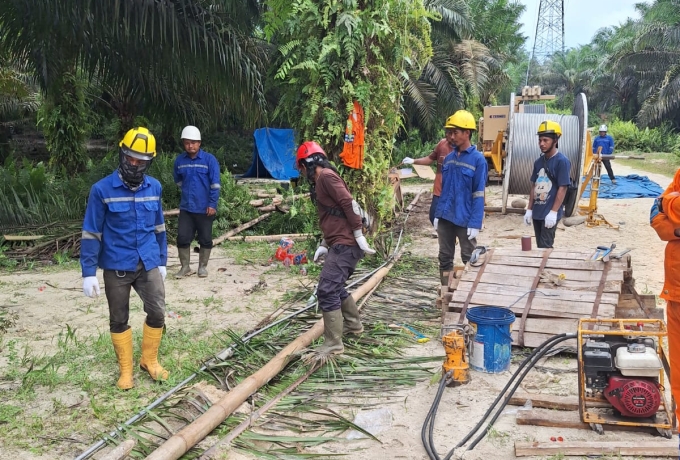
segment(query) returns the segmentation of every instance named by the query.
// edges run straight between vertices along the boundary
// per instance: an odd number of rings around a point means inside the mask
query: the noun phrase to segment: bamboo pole
[[[213,246],[218,245],[229,238],[239,233],[244,230],[253,226],[265,219],[272,213],[267,213],[260,216],[229,231],[217,238],[213,240]]]
[[[101,460],[120,460],[125,459],[135,446],[135,440],[127,440],[122,443],[115,448],[104,456],[99,459]]]
[[[146,460],[175,460],[179,458],[208,435],[228,417],[249,397],[284,369],[294,355],[310,345],[313,341],[322,335],[324,327],[323,318],[310,329],[288,345],[259,370],[245,379],[235,387],[223,398],[217,402],[193,422],[175,434],[148,456]],[[387,274],[401,254],[396,254],[390,263],[378,271],[370,279],[351,294],[355,301],[359,299],[374,288]]]
[[[278,241],[283,238],[289,238],[295,240],[301,240],[309,238],[315,235],[311,233],[297,233],[295,234],[262,235],[238,236],[228,237],[227,240],[232,241],[255,242],[260,242],[264,241],[269,242],[273,242]]]
[[[172,210],[167,210],[163,211],[164,218],[165,217],[169,217],[178,216],[180,212],[180,210],[178,209],[170,209]]]

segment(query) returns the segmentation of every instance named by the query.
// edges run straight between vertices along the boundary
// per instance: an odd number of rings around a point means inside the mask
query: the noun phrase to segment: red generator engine
[[[636,418],[650,418],[656,415],[662,400],[659,373],[662,368],[662,362],[656,351],[656,343],[650,336],[626,340],[624,337],[612,336],[595,340],[589,340],[583,344],[582,357],[582,371],[585,377],[586,394],[590,396],[601,394],[621,416]]]

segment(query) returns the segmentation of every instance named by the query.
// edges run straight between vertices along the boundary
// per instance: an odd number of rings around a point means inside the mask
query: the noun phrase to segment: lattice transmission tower
[[[541,0],[540,2],[533,48],[531,58],[527,72],[527,85],[529,82],[529,77],[531,72],[531,68],[534,63],[543,63],[546,58],[557,52],[564,52],[564,0]]]

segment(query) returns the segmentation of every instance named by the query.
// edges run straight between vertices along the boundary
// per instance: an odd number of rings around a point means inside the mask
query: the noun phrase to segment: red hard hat
[[[297,151],[296,161],[296,165],[298,165],[300,161],[305,159],[309,157],[315,153],[319,153],[326,157],[325,153],[321,146],[317,143],[313,141],[307,141],[300,145]]]

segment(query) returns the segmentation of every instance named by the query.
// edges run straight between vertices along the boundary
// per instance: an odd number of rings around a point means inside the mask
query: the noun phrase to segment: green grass
[[[661,174],[672,178],[677,170],[680,166],[680,157],[671,153],[647,153],[643,154],[631,152],[622,152],[621,155],[629,155],[644,156],[645,160],[623,159],[614,160],[613,168],[616,174],[616,164],[621,164],[642,171],[653,173]]]

